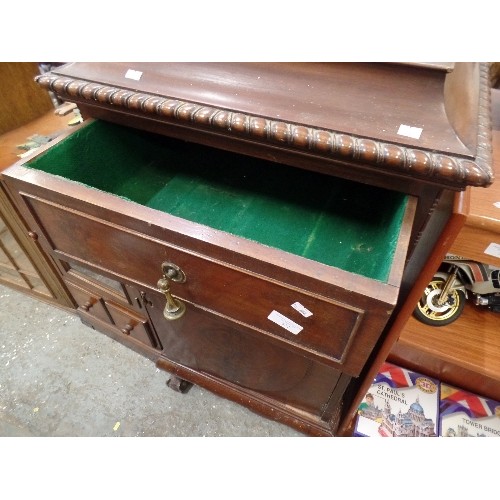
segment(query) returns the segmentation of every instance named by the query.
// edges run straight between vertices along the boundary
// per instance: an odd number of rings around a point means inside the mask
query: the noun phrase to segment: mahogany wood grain
[[[441,67],[363,63],[117,63],[71,63],[37,79],[41,86],[88,109],[90,113],[97,109],[105,111],[110,120],[122,114],[158,124],[160,131],[169,125],[226,138],[226,143],[236,143],[243,153],[251,144],[296,153],[307,152],[310,157],[350,163],[352,168],[377,172],[382,177],[400,176],[457,189],[470,185],[486,186],[491,183],[491,153],[488,142],[482,139],[490,128],[490,106],[489,68],[487,64],[465,63],[466,69],[445,70]],[[423,131],[417,137],[399,132],[401,125]],[[137,73],[138,78],[130,78],[129,69]],[[341,174],[332,163],[332,173]]]
[[[390,353],[389,360],[395,363],[437,378],[441,381],[500,402],[500,314],[492,312],[467,302],[462,315],[456,322],[444,327],[434,327],[422,324],[413,317],[409,319],[399,340]]]
[[[259,311],[264,318],[268,312],[261,296],[271,295],[266,301],[288,299],[288,289],[266,292],[266,287],[275,287],[276,283],[268,277],[259,284],[252,283],[258,276],[245,277],[246,269],[227,268],[219,263],[217,273],[210,268],[217,263],[207,258],[201,265],[193,264],[196,255],[188,254],[186,262],[180,262],[188,275],[187,284],[192,287],[186,298],[182,288],[185,284],[173,285],[177,298],[186,302],[188,310],[180,320],[168,321],[162,316],[166,298],[154,286],[160,275],[160,262],[172,256],[181,256],[179,250],[161,242],[127,231],[125,215],[119,214],[120,226],[98,225],[97,221],[77,213],[69,200],[58,213],[54,203],[63,195],[54,193],[45,204],[41,201],[46,192],[39,186],[28,196],[33,187],[22,182],[15,187],[30,208],[26,213],[47,253],[60,260],[74,261],[132,284],[144,294],[143,320],[137,320],[139,314],[116,306],[94,287],[74,285],[75,275],[68,283],[79,306],[78,313],[84,322],[106,333],[116,340],[155,359],[159,366],[177,364],[182,366],[181,374],[195,370],[198,376],[189,379],[208,389],[225,392],[232,386],[232,399],[245,398],[246,405],[276,419],[292,419],[299,428],[309,428],[319,435],[330,435],[335,431],[338,420],[338,405],[329,406],[339,383],[347,384],[346,369],[354,369],[348,358],[336,368],[317,361],[304,345],[296,346],[275,332],[274,338],[258,325],[258,318],[251,316]],[[366,331],[376,336],[382,327],[377,326],[374,304],[366,305]],[[158,336],[163,352],[155,357],[147,340],[149,324]],[[355,339],[354,359],[363,354],[360,345],[368,346],[373,343],[360,328]],[[80,199],[85,198],[82,207],[89,202],[102,217],[103,209],[92,202],[92,190],[80,187]],[[324,316],[331,320],[332,304],[323,312],[306,302],[319,317]],[[327,341],[338,342],[337,334],[325,335],[326,325],[317,332]],[[143,232],[147,227],[137,205],[135,218],[141,221]],[[124,334],[123,317],[135,322]],[[214,310],[229,306],[227,315],[217,314]],[[160,227],[155,229],[165,241],[166,230]],[[340,329],[344,319],[338,316],[336,327]],[[248,290],[256,291],[250,303]],[[385,322],[388,316],[384,311],[380,315]],[[329,348],[325,345],[318,350],[324,353]],[[339,390],[336,398],[341,399],[344,391]],[[192,299],[201,302],[202,306],[193,304]],[[133,334],[138,325],[140,336]],[[153,245],[160,245],[159,253]]]
[[[473,124],[477,116],[477,102],[479,65],[465,66],[466,70],[477,74],[460,76],[460,63],[450,72],[439,69],[376,63],[239,63],[209,62],[204,64],[184,62],[159,64],[120,62],[104,68],[100,64],[77,62],[58,69],[53,72],[79,80],[95,81],[108,87],[123,87],[127,81],[126,74],[131,69],[141,73],[140,79],[129,85],[149,94],[157,94],[160,87],[163,95],[173,97],[178,100],[255,116],[272,118],[277,121],[309,126],[313,123],[319,128],[363,136],[393,143],[404,141],[419,147],[455,154],[470,154],[449,123],[443,103],[443,88],[447,76],[456,74],[458,80],[454,94],[476,93],[476,101],[462,99],[453,104],[453,109],[457,107],[466,115],[467,125],[475,132]],[[410,120],[429,131],[419,140],[397,135],[398,127]],[[465,114],[464,110],[474,103],[476,107]],[[106,99],[99,93],[101,103]],[[426,107],[418,105],[425,100]],[[391,92],[387,92],[389,79]]]
[[[161,274],[161,263],[166,260],[180,266],[189,277],[184,284],[173,284],[172,293],[188,302],[201,305],[222,316],[231,317],[260,331],[268,341],[287,344],[291,348],[297,347],[323,362],[339,367],[354,376],[359,373],[394,306],[405,255],[409,242],[412,213],[406,218],[391,275],[392,282],[386,284],[266,247],[262,248],[258,244],[172,217],[83,186],[67,182],[39,172],[19,167],[6,173],[14,195],[25,209],[23,214],[36,230],[47,251],[57,260],[83,263],[154,291]],[[289,312],[296,322],[304,325],[304,332],[299,336],[290,333],[266,319],[273,309]],[[306,321],[289,306],[297,300],[315,314]],[[212,245],[205,245],[208,231],[211,235]],[[265,261],[269,264],[264,275],[263,270]],[[251,291],[251,304],[249,308],[249,291]],[[45,189],[39,187],[43,182]]]
[[[128,63],[76,63],[37,79],[39,84],[82,106],[91,116],[182,139],[379,186],[414,195],[387,284],[331,267],[154,210],[130,201],[17,164],[3,173],[7,191],[44,253],[56,263],[58,272],[79,289],[78,312],[83,321],[154,360],[158,367],[311,435],[346,435],[358,405],[382,362],[386,360],[412,313],[414,305],[464,223],[470,185],[487,186],[491,183],[490,92],[485,83],[486,65],[474,63],[467,67],[372,64],[184,64],[135,66],[146,76],[135,83],[123,74]],[[285,307],[295,296],[319,313],[308,336],[294,337],[265,320],[274,304]],[[186,283],[172,283],[172,295],[186,304],[186,315],[171,322],[164,317],[165,296],[157,289],[161,261],[174,260],[188,275]],[[106,293],[75,279],[68,267],[75,263],[118,281],[136,298],[127,302],[108,299],[114,313],[107,311]],[[410,116],[430,134],[419,139],[401,138],[392,126]],[[130,335],[138,318],[141,328],[138,339]],[[161,352],[148,344],[148,338],[157,339]],[[92,315],[96,302],[104,308]]]
[[[185,370],[196,368],[199,384],[237,399],[248,397],[251,407],[273,418],[289,419],[301,429],[308,428],[315,435],[331,435],[336,431],[345,392],[351,375],[358,374],[395,303],[410,238],[416,200],[410,202],[388,283],[377,282],[276,250],[189,222],[89,188],[21,166],[20,162],[4,172],[11,193],[47,253],[60,263],[60,273],[66,273],[65,262],[76,262],[140,288],[147,296],[149,318],[164,349],[158,365],[181,364]],[[123,325],[111,324],[106,312],[106,299],[87,285],[77,286],[78,313],[84,322],[104,332],[128,346],[154,358],[150,346],[122,332]],[[273,305],[288,305],[298,298],[314,311],[313,323],[323,318],[312,331],[311,340],[285,335],[269,322],[264,321]],[[164,297],[156,288],[161,262],[172,257],[188,272],[187,284],[173,286],[173,293],[187,304],[189,310],[185,318],[171,325],[163,317]],[[332,362],[324,355],[333,352],[336,359]],[[355,313],[353,317],[344,317],[342,311]]]

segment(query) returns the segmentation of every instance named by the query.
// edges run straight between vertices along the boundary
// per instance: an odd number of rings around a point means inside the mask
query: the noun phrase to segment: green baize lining
[[[165,137],[97,120],[81,128],[29,162],[26,167],[41,170],[182,218],[331,266],[383,282],[387,280],[396,248],[407,201],[404,194],[276,163]]]

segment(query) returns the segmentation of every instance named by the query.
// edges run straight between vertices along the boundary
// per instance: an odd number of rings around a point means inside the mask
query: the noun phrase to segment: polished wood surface
[[[491,181],[491,150],[486,131],[489,126],[489,89],[484,86],[485,66],[473,64],[468,70],[445,66],[349,64],[332,72],[336,65],[280,65],[268,67],[270,81],[263,88],[255,75],[264,67],[235,64],[233,69],[246,83],[238,96],[239,76],[222,77],[230,66],[181,66],[185,70],[176,76],[164,65],[145,65],[145,79],[124,77],[122,63],[90,65],[78,75],[81,64],[71,65],[37,80],[43,86],[82,105],[87,115],[179,139],[323,173],[408,194],[415,202],[415,217],[406,217],[389,283],[374,280],[195,223],[77,183],[18,164],[4,171],[4,183],[40,249],[56,263],[59,274],[71,288],[81,320],[151,358],[164,370],[312,435],[341,435],[362,398],[363,384],[370,382],[399,335],[423,289],[464,223],[468,185],[488,186]],[[403,119],[391,106],[391,85],[396,102],[403,103],[406,87],[417,97],[418,114],[436,134],[422,139],[434,151],[421,149],[419,140],[399,138],[383,129],[386,114]],[[186,314],[174,320],[165,319],[166,296],[158,288],[161,262],[173,256],[187,274],[186,283],[172,283],[171,297],[186,304]],[[298,336],[268,320],[272,309],[290,308],[292,300],[304,301],[311,311],[313,328]],[[126,300],[73,271],[77,265],[119,283],[130,295]],[[328,81],[323,72],[336,81],[335,114],[329,106]],[[301,88],[300,106],[290,100],[286,84]],[[378,110],[376,120],[362,119],[369,110]],[[56,148],[57,140],[40,151],[48,154]],[[409,99],[400,108],[407,111],[416,103]],[[367,87],[374,101],[367,107]],[[352,119],[342,107],[354,110]],[[300,75],[308,77],[308,90]],[[456,86],[455,77],[466,80]]]
[[[194,102],[215,108],[228,109],[285,122],[309,126],[313,123],[319,128],[363,136],[394,143],[408,143],[420,148],[437,150],[441,152],[475,156],[463,142],[472,142],[471,147],[475,148],[475,135],[467,141],[457,136],[448,119],[443,103],[443,89],[447,76],[460,72],[461,64],[449,71],[432,68],[416,68],[410,65],[339,63],[180,63],[156,64],[123,62],[114,64],[103,71],[102,65],[91,63],[71,63],[56,72],[82,80],[95,81],[109,86],[123,87],[130,70],[140,73],[140,79],[127,84],[149,94],[158,93],[158,83],[161,82],[161,94],[181,101]],[[400,125],[408,123],[411,118],[413,126],[425,126],[425,132],[419,140],[397,134]],[[477,75],[464,75],[461,88],[476,94],[476,103],[479,81]],[[467,113],[468,126],[475,134],[477,104],[473,113]],[[473,73],[479,71],[479,65],[467,67]],[[390,78],[391,93],[387,92],[386,86]],[[385,126],[373,126],[373,122],[382,124],[382,118]],[[228,90],[221,94],[221,86]],[[418,105],[425,100],[426,107]]]
[[[261,149],[260,155],[276,161],[300,161],[301,155],[322,160],[334,175],[359,177],[367,171],[389,184],[397,175],[413,183],[417,180],[458,189],[471,185],[485,186],[491,183],[491,153],[487,133],[490,128],[490,102],[489,65],[480,63],[458,63],[452,68],[375,63],[71,63],[38,78],[38,84],[65,99],[76,102],[88,115],[134,124],[132,117],[140,117],[160,133],[185,134],[188,127],[191,140],[204,141],[224,140],[224,148],[247,148],[247,154],[255,154],[255,146]]]
[[[94,264],[111,275],[123,277],[154,290],[161,275],[159,266],[167,258],[183,269],[190,277],[184,285],[174,285],[174,293],[183,300],[197,304],[218,314],[252,326],[272,342],[282,342],[291,350],[299,349],[318,361],[337,367],[354,376],[359,374],[396,302],[409,242],[416,201],[409,199],[402,227],[397,231],[398,241],[387,283],[330,266],[176,217],[95,189],[19,165],[5,172],[13,197],[18,201],[31,228],[38,236],[38,240],[57,261],[66,260]],[[297,300],[314,313],[299,337],[288,332],[266,319],[273,309],[294,313],[297,322],[300,316],[289,307]],[[331,328],[332,317],[336,319],[335,334],[325,335]],[[252,295],[252,306],[248,307],[248,290],[256,290]],[[49,152],[57,150],[57,143],[46,148]]]
[[[210,390],[214,390],[278,420],[292,423],[314,435],[332,435],[338,423],[338,412],[328,412],[334,396],[339,404],[342,392],[336,393],[341,384],[347,384],[349,372],[357,372],[387,318],[386,307],[362,295],[356,296],[355,276],[351,278],[349,291],[320,281],[313,264],[301,263],[303,272],[300,276],[283,266],[271,274],[269,266],[264,276],[262,261],[243,254],[254,244],[240,240],[239,253],[227,249],[221,234],[221,246],[182,234],[182,227],[201,236],[193,225],[110,196],[98,191],[69,183],[35,171],[30,174],[18,166],[5,172],[9,187],[30,227],[47,254],[55,258],[76,302],[82,320],[156,361],[160,367],[175,367],[174,372]],[[187,306],[186,315],[170,322],[164,318],[165,297],[156,287],[161,274],[161,262],[172,258],[187,274],[186,284],[172,283],[172,293]],[[266,319],[273,307],[284,311],[296,299],[315,311],[305,336],[295,337]],[[119,281],[129,290],[136,289],[124,300],[71,271],[73,263]],[[346,303],[351,312],[367,318],[361,325],[355,317],[355,338],[351,339],[352,315],[346,318],[336,303]],[[332,318],[335,317],[335,332],[325,336]],[[308,280],[306,274],[317,274],[316,280]],[[328,294],[325,298],[318,295],[322,290]],[[153,333],[158,342],[150,342]],[[303,291],[304,284],[312,288]]]
[[[7,203],[2,187],[0,185],[0,283],[4,284],[18,290],[30,293],[36,296],[49,299],[52,298],[50,291],[44,283],[27,254],[23,249],[6,223],[5,210],[1,210]]]
[[[466,303],[464,311],[459,319],[450,325],[442,327],[434,327],[423,324],[411,316],[395,348],[388,359],[395,363],[437,378],[442,381],[494,400],[500,401],[500,314],[492,312],[471,303]]]

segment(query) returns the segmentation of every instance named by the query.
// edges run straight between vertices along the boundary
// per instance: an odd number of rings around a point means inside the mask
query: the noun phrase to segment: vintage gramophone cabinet
[[[37,78],[37,83],[66,101],[75,102],[87,120],[75,130],[3,172],[3,183],[27,226],[34,243],[53,260],[83,322],[143,354],[172,375],[168,385],[182,392],[194,383],[310,435],[337,436],[364,382],[369,378],[405,305],[418,296],[459,226],[461,193],[470,185],[487,187],[492,181],[488,65],[475,63],[398,64],[366,63],[70,63]]]

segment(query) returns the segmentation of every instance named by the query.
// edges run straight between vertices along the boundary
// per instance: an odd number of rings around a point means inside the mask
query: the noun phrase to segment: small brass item
[[[180,267],[172,263],[168,262],[163,262],[161,268],[162,266],[162,272],[164,277],[172,281],[179,283],[183,283],[187,280],[185,274]]]
[[[172,296],[170,289],[170,281],[182,283],[186,281],[186,277],[183,271],[177,266],[168,262],[164,262],[162,265],[163,277],[158,281],[157,285],[160,291],[164,292],[166,303],[163,313],[165,318],[169,320],[176,320],[183,316],[186,309],[186,305]]]

